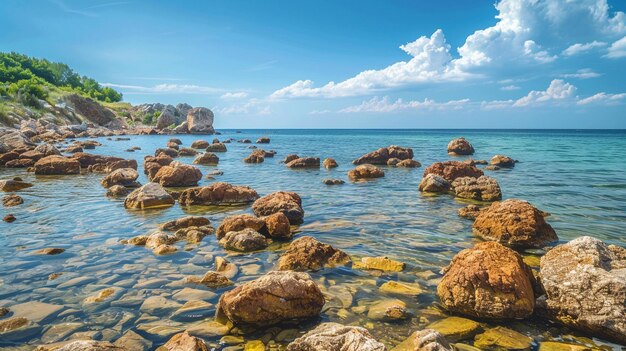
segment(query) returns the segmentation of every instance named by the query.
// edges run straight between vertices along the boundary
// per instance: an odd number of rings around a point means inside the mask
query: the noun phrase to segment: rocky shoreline
[[[586,236],[553,246],[559,238],[548,222],[548,215],[522,199],[503,199],[503,191],[496,178],[485,175],[485,170],[514,169],[516,160],[497,154],[489,162],[478,160],[436,162],[426,167],[418,189],[425,196],[447,196],[474,202],[458,212],[460,216],[473,220],[472,231],[482,242],[457,253],[443,270],[436,287],[438,305],[447,316],[416,331],[394,348],[375,339],[367,328],[321,321],[327,305],[327,291],[309,273],[337,267],[367,272],[373,275],[405,271],[406,263],[383,257],[352,257],[350,253],[322,242],[313,237],[297,235],[301,225],[306,222],[306,205],[299,193],[283,190],[261,195],[252,187],[219,182],[198,186],[204,175],[196,165],[219,165],[219,152],[228,152],[228,143],[252,144],[249,139],[199,140],[186,147],[176,137],[143,160],[143,171],[150,182],[140,185],[137,160],[84,153],[100,144],[91,138],[137,134],[214,133],[210,109],[190,108],[185,121],[177,121],[171,108],[163,109],[161,126],[180,123],[175,129],[131,128],[114,129],[88,124],[58,127],[39,121],[24,121],[19,128],[0,130],[0,166],[26,168],[38,175],[59,175],[78,176],[82,173],[102,173],[101,183],[108,196],[124,199],[123,206],[130,211],[150,211],[176,206],[187,208],[202,206],[250,206],[252,213],[228,216],[215,228],[207,217],[191,215],[167,222],[151,233],[123,239],[121,244],[146,247],[146,255],[169,255],[178,251],[176,242],[198,243],[213,235],[221,248],[239,255],[252,255],[277,242],[285,247],[275,259],[275,269],[253,280],[233,281],[240,269],[223,257],[215,257],[204,276],[188,276],[183,281],[184,287],[202,286],[221,293],[216,307],[198,298],[181,305],[158,295],[142,300],[140,310],[148,315],[214,312],[215,320],[173,334],[164,345],[154,345],[132,330],[115,340],[73,340],[69,334],[57,342],[39,346],[38,350],[209,350],[202,336],[219,334],[235,350],[281,349],[294,351],[321,350],[452,350],[501,349],[528,350],[536,347],[531,337],[505,327],[485,328],[485,321],[514,321],[537,318],[626,345],[626,249]],[[367,153],[353,161],[354,168],[344,176],[352,182],[385,182],[387,167],[414,169],[421,167],[410,148],[391,145]],[[25,303],[3,306],[0,317],[0,340],[24,340],[46,328],[41,317],[60,313],[52,304]],[[372,320],[392,323],[413,317],[406,301],[395,297],[419,297],[425,287],[401,281],[389,281],[377,287],[384,298],[360,311]],[[336,168],[335,159],[293,155],[284,158],[284,167],[295,173],[300,169]],[[0,181],[4,207],[25,206],[18,195],[21,190],[38,185],[18,179],[4,179]],[[294,334],[273,339],[235,342],[241,336],[287,324]],[[260,137],[242,164],[260,164],[277,153],[258,148],[271,143],[270,138]],[[85,298],[84,305],[106,304],[119,297],[117,288],[107,288]],[[474,154],[474,148],[466,139],[452,139],[447,149],[451,157]],[[539,350],[584,350],[588,346],[552,341],[540,342]],[[538,264],[529,264],[519,252],[526,249],[547,249]],[[35,254],[58,255],[65,250],[51,246]],[[195,156],[192,166],[175,160],[183,156]],[[4,217],[6,222],[20,221],[10,214]],[[343,180],[337,179],[326,184],[340,185]]]

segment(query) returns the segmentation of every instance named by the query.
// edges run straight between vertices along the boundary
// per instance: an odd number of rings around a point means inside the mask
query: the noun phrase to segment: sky
[[[13,51],[68,64],[73,69],[123,93],[125,101],[135,104],[156,102],[175,104],[182,102],[213,109],[216,128],[626,128],[626,2],[622,0],[441,0],[437,1],[379,0],[269,0],[155,1],[140,0],[3,0],[0,4],[0,51]]]

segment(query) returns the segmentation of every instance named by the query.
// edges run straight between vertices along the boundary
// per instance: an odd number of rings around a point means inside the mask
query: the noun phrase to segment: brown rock
[[[268,242],[264,236],[250,228],[247,228],[240,231],[234,231],[228,232],[219,240],[219,244],[228,250],[247,252],[261,250],[268,246]]]
[[[243,159],[244,162],[253,164],[256,163],[263,163],[264,161],[264,157],[258,153],[254,152],[253,151],[250,155]]]
[[[338,167],[338,165],[336,161],[332,158],[325,158],[323,162],[323,166],[328,169],[334,168]]]
[[[474,166],[474,165],[463,162],[457,161],[447,161],[443,162],[438,162],[434,163],[426,168],[424,172],[424,178],[429,174],[434,174],[438,175],[451,182],[457,178],[462,177],[473,177],[477,178],[483,175],[483,172]]]
[[[156,157],[148,156],[144,159],[144,172],[148,177],[150,181],[155,176],[159,169],[163,167],[172,163],[173,159],[166,155],[160,155]]]
[[[385,173],[379,168],[370,164],[361,164],[354,169],[348,172],[348,177],[353,181],[365,179],[371,179],[384,177]]]
[[[268,137],[261,137],[257,139],[256,143],[263,144],[269,144],[270,142],[270,138]]]
[[[227,148],[225,144],[223,143],[214,143],[210,145],[206,148],[207,153],[208,152],[227,152]]]
[[[132,189],[119,185],[113,185],[107,189],[107,191],[106,195],[110,197],[125,197],[131,193]]]
[[[270,238],[276,240],[288,240],[292,238],[293,234],[291,233],[290,224],[289,220],[285,214],[281,212],[278,212],[264,218],[265,225],[262,229],[261,233],[266,235]]]
[[[303,157],[292,160],[285,165],[289,168],[319,168],[320,166],[320,160],[319,158],[309,157]]]
[[[388,160],[391,158],[396,158],[400,160],[411,159],[413,158],[413,150],[410,148],[405,148],[393,145],[388,147],[379,149],[362,156],[352,162],[355,165],[369,164],[376,165],[386,165]]]
[[[136,170],[131,168],[121,168],[115,170],[108,174],[101,180],[101,183],[105,188],[109,188],[115,185],[120,185],[126,187],[137,187],[141,185],[135,181],[139,176]]]
[[[471,204],[459,209],[457,214],[461,217],[471,219],[475,219],[479,214],[481,210],[482,209],[478,206],[473,204]]]
[[[413,333],[410,337],[391,351],[454,351],[456,349],[450,345],[444,336],[435,330],[431,329],[424,329]]]
[[[533,286],[534,278],[530,269],[523,261],[521,256],[514,251],[496,242],[482,242],[472,248],[463,250],[455,256],[449,266],[443,270],[444,275],[437,288],[437,292],[442,306],[451,312],[486,319],[525,318],[533,314],[534,306],[534,295]]]
[[[227,232],[234,231],[240,231],[247,228],[253,229],[254,231],[261,232],[265,225],[265,220],[246,214],[241,214],[230,216],[225,218],[217,229],[216,236],[218,240],[224,237]]]
[[[168,143],[174,143],[172,144],[182,145],[182,141],[180,139],[176,138],[170,138],[168,141]]]
[[[23,200],[19,195],[11,194],[3,197],[3,206],[8,207],[18,206],[19,205],[23,203]]]
[[[233,285],[233,282],[225,276],[217,272],[209,271],[203,277],[199,279],[196,277],[191,277],[186,280],[187,283],[200,284],[214,289],[223,287]]]
[[[53,145],[51,144],[45,143],[37,146],[34,150],[44,155],[44,156],[59,155],[61,154],[59,150]]]
[[[326,185],[340,185],[345,183],[346,182],[340,179],[323,179],[322,183],[323,182]]]
[[[253,212],[258,216],[268,216],[278,212],[281,212],[286,215],[291,224],[298,224],[302,223],[304,215],[304,211],[302,207],[302,202],[300,197],[297,193],[293,192],[278,191],[262,197],[255,201],[252,207]]]
[[[300,157],[296,154],[289,154],[291,155],[287,155],[283,161],[283,163],[287,164],[288,163],[294,160],[299,158]]]
[[[178,152],[178,156],[184,157],[189,156],[194,156],[198,155],[199,152],[197,151],[192,148],[183,147],[181,148],[180,148]]]
[[[438,175],[430,173],[424,176],[421,181],[418,187],[419,191],[433,193],[449,193],[451,185],[449,181]]]
[[[35,162],[35,160],[31,159],[15,159],[9,161],[5,163],[5,167],[8,168],[25,168],[34,166]]]
[[[169,221],[160,225],[160,229],[170,231],[174,231],[185,228],[192,227],[197,227],[210,225],[210,220],[204,217],[200,216],[187,216],[175,220]]]
[[[331,246],[320,242],[313,238],[308,236],[304,236],[292,242],[289,246],[286,252],[282,254],[277,265],[279,270],[319,270],[325,267],[331,267],[345,264],[350,262],[350,258],[346,253]]]
[[[336,323],[323,323],[295,340],[287,346],[286,351],[387,351],[385,345],[375,340],[371,334],[365,328],[354,326],[346,326]]]
[[[65,249],[61,248],[44,248],[34,252],[34,254],[41,255],[56,255],[65,252]]]
[[[222,182],[217,182],[208,186],[192,188],[184,190],[180,195],[179,199],[179,203],[183,206],[203,205],[204,206],[235,205],[247,204],[258,199],[258,193],[253,189],[246,186],[234,186],[230,184]]]
[[[54,347],[50,348],[42,347],[41,351],[90,351],[130,351],[123,348],[115,345],[105,341],[85,340],[77,340],[75,341],[71,341],[58,348]]]
[[[174,158],[178,157],[179,156],[179,152],[177,149],[167,148],[159,148],[157,149],[156,149],[154,154],[155,156],[164,155]]]
[[[478,236],[486,240],[496,241],[504,245],[516,248],[539,248],[557,240],[558,238],[553,228],[544,220],[543,213],[524,200],[509,199],[501,202],[495,202],[490,206],[480,211],[473,225],[473,232]]]
[[[220,299],[219,304],[220,313],[224,315],[236,325],[244,325],[267,326],[287,321],[314,318],[318,316],[324,304],[324,296],[318,287],[308,274],[300,272],[286,271],[272,271],[257,279],[243,284],[223,294]]]
[[[30,150],[20,154],[19,158],[22,159],[31,159],[35,161],[37,161],[45,156],[44,155],[44,154],[38,151],[34,150]]]
[[[481,176],[477,178],[471,177],[459,177],[454,180],[451,185],[456,197],[480,201],[493,201],[500,200],[502,197],[501,190],[495,178],[485,176]]]
[[[152,179],[153,182],[157,182],[166,187],[180,187],[193,186],[197,185],[198,181],[202,179],[202,173],[198,168],[177,162],[174,162],[166,166],[161,167]]]
[[[219,157],[213,153],[209,152],[205,152],[207,153],[204,153],[198,157],[193,161],[194,164],[209,165],[217,165],[219,162]]]
[[[135,190],[128,195],[124,203],[125,207],[131,209],[144,209],[168,207],[174,205],[175,201],[173,197],[168,193],[163,188],[160,184],[151,182]]]
[[[507,168],[511,168],[515,166],[516,161],[513,159],[507,156],[501,155],[495,155],[490,161],[490,165],[498,167]]]
[[[0,190],[6,192],[13,192],[28,188],[33,186],[33,184],[19,180],[12,179],[10,180],[0,180]]]
[[[197,140],[193,142],[192,141],[191,148],[198,149],[205,149],[211,145],[208,141],[202,140]]]
[[[16,152],[12,152],[14,151],[0,154],[0,165],[4,165],[8,162],[14,160],[19,159],[19,154]]]
[[[77,160],[56,155],[52,155],[43,158],[36,162],[34,166],[35,170],[35,174],[42,175],[55,175],[80,174],[80,164]]]
[[[6,223],[11,223],[15,221],[16,219],[16,217],[12,214],[8,214],[3,217],[3,221],[8,222]]]
[[[421,167],[421,163],[417,161],[411,159],[407,159],[401,161],[396,164],[396,167],[407,168],[416,168]]]
[[[448,145],[447,150],[450,155],[472,155],[475,151],[472,145],[465,139],[463,137],[451,140]]]
[[[173,336],[169,339],[167,343],[157,349],[159,351],[207,351],[209,350],[203,340],[196,337],[192,336],[186,332],[179,333]]]

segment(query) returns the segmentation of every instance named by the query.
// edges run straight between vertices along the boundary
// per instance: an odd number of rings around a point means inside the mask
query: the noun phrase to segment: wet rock
[[[132,192],[132,189],[126,187],[121,185],[114,185],[107,189],[107,191],[106,195],[110,197],[125,197]]]
[[[23,317],[31,321],[38,323],[46,322],[57,316],[64,308],[64,306],[60,305],[39,302],[37,301],[30,301],[11,306],[11,311],[13,312],[13,316],[18,317]]]
[[[209,152],[205,152],[205,153],[198,157],[193,161],[194,164],[209,165],[217,165],[219,162],[219,157],[213,153]]]
[[[174,235],[178,240],[185,240],[191,244],[196,244],[201,242],[204,237],[211,235],[214,231],[213,227],[209,225],[203,226],[191,226],[186,228],[182,228],[176,231]]]
[[[207,147],[205,151],[210,152],[227,152],[227,148],[225,144],[223,143],[213,143]]]
[[[483,175],[483,172],[472,164],[458,161],[447,161],[443,162],[438,162],[434,163],[426,168],[424,172],[424,178],[429,174],[433,174],[438,175],[451,182],[460,177],[472,177],[477,178]]]
[[[327,158],[323,160],[323,166],[327,169],[335,168],[339,166],[338,165],[334,158]]]
[[[250,203],[258,199],[258,193],[253,189],[246,186],[236,186],[222,182],[217,182],[208,186],[186,189],[180,194],[179,201],[182,206],[205,205],[203,206],[234,205],[238,205]]]
[[[152,181],[160,184],[165,187],[180,187],[193,186],[197,185],[198,181],[202,179],[202,173],[198,168],[177,162],[172,162],[171,164],[161,167],[152,179]]]
[[[182,305],[178,303],[161,296],[151,296],[145,299],[140,308],[140,311],[146,313],[153,315],[158,315],[173,311],[181,307]]]
[[[35,150],[30,150],[20,154],[19,158],[22,159],[31,159],[35,161],[37,161],[45,156],[44,155],[44,154]]]
[[[396,167],[405,168],[416,168],[421,167],[421,163],[417,161],[411,159],[407,159],[399,162],[395,165]]]
[[[253,152],[245,158],[242,160],[246,163],[254,164],[263,163],[265,158],[261,154],[254,152]]]
[[[374,304],[369,308],[367,316],[369,319],[381,321],[394,321],[406,319],[409,316],[406,307],[406,303],[400,300],[394,299],[392,300],[383,300]]]
[[[362,257],[360,261],[355,261],[352,266],[354,269],[373,270],[387,271],[394,272],[398,272],[402,271],[406,267],[404,263],[398,261],[392,260],[386,257]]]
[[[187,301],[182,307],[173,313],[170,317],[170,319],[180,321],[188,321],[205,319],[211,317],[215,314],[215,308],[213,304],[203,301]]]
[[[255,251],[263,249],[267,247],[268,243],[265,237],[259,233],[249,228],[247,228],[240,231],[234,231],[228,232],[219,240],[219,244],[228,250],[232,250],[236,251],[245,252]]]
[[[504,245],[516,248],[539,248],[557,240],[558,238],[553,228],[544,220],[543,213],[527,202],[515,199],[509,199],[501,202],[495,202],[490,206],[480,211],[472,227],[474,233],[478,236],[486,240],[496,241]]]
[[[169,339],[167,343],[157,349],[157,351],[208,351],[208,348],[202,339],[190,335],[187,331],[180,333],[173,336]]]
[[[253,203],[252,208],[253,212],[258,216],[268,216],[278,212],[281,212],[286,215],[291,224],[298,224],[302,223],[304,215],[304,211],[302,207],[302,202],[300,196],[294,192],[278,191],[259,198]]]
[[[272,271],[257,279],[243,284],[223,294],[219,302],[220,313],[236,325],[244,325],[267,326],[287,321],[314,318],[318,316],[324,304],[324,296],[318,287],[308,274],[300,272],[286,271]]]
[[[144,172],[148,177],[150,181],[162,167],[170,164],[174,161],[172,158],[166,155],[160,155],[155,157],[147,156],[144,160]]]
[[[365,179],[371,179],[384,177],[385,173],[379,168],[370,164],[361,164],[354,169],[348,172],[348,177],[353,181]]]
[[[472,338],[483,329],[479,323],[469,319],[460,317],[448,317],[429,324],[427,328],[435,330],[443,335],[448,340],[454,342],[462,340],[472,339]]]
[[[471,177],[459,177],[454,180],[451,185],[456,197],[480,201],[493,201],[500,200],[502,197],[501,189],[496,179],[486,176],[481,176],[477,178]]]
[[[264,223],[265,225],[262,229],[261,233],[266,235],[270,238],[274,240],[287,240],[291,239],[293,235],[290,228],[290,224],[289,220],[285,214],[281,212],[278,212],[264,218]]]
[[[357,165],[369,164],[376,165],[386,165],[388,160],[391,158],[396,158],[400,160],[413,159],[413,150],[410,148],[405,148],[393,145],[385,148],[381,148],[377,150],[364,155],[354,160],[352,164]]]
[[[193,142],[192,141],[191,148],[196,149],[205,149],[211,145],[208,141],[204,140],[197,140]]]
[[[323,182],[326,185],[340,185],[345,183],[346,182],[340,179],[323,179],[322,183]]]
[[[286,351],[387,351],[386,347],[381,343],[375,340],[367,329],[355,326],[346,326],[336,323],[323,323],[294,341],[287,346]]]
[[[261,137],[257,139],[256,143],[263,144],[269,144],[270,142],[270,138],[268,137]]]
[[[15,340],[20,340],[25,339],[31,337],[36,334],[41,330],[40,326],[24,317],[10,317],[12,318],[4,319],[0,320],[0,340],[4,340],[8,341]]]
[[[112,297],[115,293],[115,289],[111,288],[106,288],[102,290],[101,290],[96,294],[92,296],[85,298],[84,302],[87,303],[101,303]]]
[[[131,209],[144,209],[168,207],[174,205],[175,201],[174,199],[160,184],[151,182],[135,190],[127,196],[124,203],[125,207]]]
[[[183,144],[181,140],[178,138],[170,138],[168,141],[168,143],[173,143],[178,145],[182,145]]]
[[[545,341],[539,343],[538,351],[592,351],[596,349],[589,347],[582,345],[550,341]]]
[[[137,187],[141,185],[135,181],[139,176],[136,170],[131,168],[121,168],[115,170],[107,175],[101,180],[101,183],[105,188],[109,188],[115,185],[118,185],[126,187]]]
[[[424,292],[418,284],[414,284],[394,281],[388,281],[381,285],[379,289],[381,292],[386,293],[392,294],[412,296],[416,296]]]
[[[553,248],[541,258],[540,278],[545,294],[537,300],[539,310],[550,318],[570,327],[595,335],[600,335],[626,345],[626,249],[615,245],[608,245],[597,239],[588,236],[584,236]]]
[[[500,167],[498,166],[493,165],[489,165],[483,168],[486,170],[492,170],[490,171],[500,170]]]
[[[78,340],[69,342],[58,348],[54,347],[46,349],[44,345],[43,348],[37,350],[46,351],[107,351],[128,351],[127,349],[117,346],[111,343],[106,341],[84,340]]]
[[[300,157],[289,162],[285,165],[289,168],[319,168],[320,166],[320,160],[319,158],[311,157]]]
[[[236,265],[230,262],[224,258],[218,256],[218,257],[215,258],[215,270],[220,273],[229,278],[232,278],[236,276],[239,270],[238,269]]]
[[[42,175],[55,175],[80,174],[80,162],[74,159],[68,158],[62,156],[52,155],[53,156],[48,156],[41,159],[34,164],[35,174]]]
[[[130,329],[124,333],[125,334],[114,342],[115,346],[119,347],[126,350],[146,351],[151,349],[153,344],[152,342],[144,338]]]
[[[473,147],[465,138],[461,137],[461,138],[454,139],[450,141],[448,145],[447,150],[450,155],[472,155],[475,151]]]
[[[279,270],[319,270],[325,267],[331,267],[339,265],[343,265],[350,262],[350,257],[344,252],[335,248],[330,245],[322,243],[309,236],[305,236],[297,239],[290,244],[286,252],[282,254],[277,265]]]
[[[157,157],[161,155],[169,156],[170,157],[175,158],[179,156],[179,151],[176,149],[171,148],[167,147],[169,148],[157,148],[154,153],[155,157]]]
[[[10,310],[8,308],[4,307],[0,307],[0,317],[2,317],[8,314],[9,312],[10,314]]]
[[[195,156],[199,154],[199,152],[191,148],[183,147],[181,148],[180,148],[178,152],[178,156],[185,157],[190,157]]]
[[[65,252],[65,249],[61,248],[44,248],[33,252],[33,254],[42,255],[56,255]]]
[[[166,255],[174,253],[178,250],[175,246],[171,245],[162,244],[153,249],[153,253],[156,255]]]
[[[423,330],[414,332],[410,337],[391,350],[394,351],[453,351],[456,349],[450,345],[444,336],[435,330],[431,329],[425,329]]]
[[[300,157],[296,154],[289,154],[291,155],[287,155],[283,161],[283,163],[287,164],[288,163],[294,160],[299,158]]]
[[[478,205],[471,204],[459,209],[457,212],[460,217],[471,219],[476,219],[477,217],[480,213],[481,209]]]
[[[12,179],[13,180],[0,180],[0,190],[6,192],[13,192],[21,190],[27,188],[31,187],[34,185],[31,183],[25,182],[20,180],[16,180]]]
[[[474,345],[482,350],[531,350],[533,339],[513,330],[502,327],[496,327],[485,331],[485,333],[477,335],[474,342]]]
[[[265,220],[246,214],[239,215],[235,215],[231,216],[225,218],[217,229],[216,232],[216,236],[218,240],[224,237],[227,232],[234,231],[240,231],[247,228],[253,229],[255,231],[260,232],[264,228],[265,224]]]
[[[195,227],[206,226],[211,224],[210,220],[204,217],[200,216],[184,216],[186,217],[179,218],[175,220],[169,221],[160,225],[160,229],[170,231],[174,231],[185,228],[191,227]]]
[[[16,152],[6,152],[8,153],[4,153],[0,154],[0,165],[5,165],[7,162],[15,160],[19,158],[19,154]]]
[[[31,159],[15,159],[9,161],[5,163],[5,167],[8,168],[26,168],[34,166],[35,162],[35,160]]]
[[[59,150],[53,145],[51,144],[45,143],[37,146],[34,150],[35,151],[40,153],[44,156],[59,155],[61,154]]]
[[[424,176],[421,181],[418,188],[419,191],[433,193],[448,193],[450,190],[451,184],[449,181],[438,175],[430,173]]]
[[[507,156],[501,155],[496,155],[490,160],[489,164],[493,166],[501,167],[502,168],[511,168],[515,166],[516,161],[513,159]]]
[[[437,288],[437,293],[443,307],[452,312],[474,317],[487,319],[522,318],[528,317],[533,313],[534,305],[533,276],[530,269],[516,252],[496,242],[482,242],[471,248],[463,250],[455,256],[449,266],[443,269],[444,275]]]
[[[3,221],[8,222],[6,223],[11,223],[15,221],[16,219],[16,217],[12,214],[8,214],[3,217]]]
[[[212,134],[215,132],[212,125],[214,118],[213,112],[207,108],[201,107],[197,107],[189,110],[187,116],[187,127],[190,133],[195,134]]]
[[[197,277],[188,277],[186,280],[187,283],[204,285],[210,288],[219,288],[227,286],[233,285],[232,281],[222,274],[217,272],[209,271],[201,278]]]

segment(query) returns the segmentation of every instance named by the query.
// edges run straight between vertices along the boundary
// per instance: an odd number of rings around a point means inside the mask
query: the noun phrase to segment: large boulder
[[[447,148],[448,154],[453,155],[471,155],[474,153],[474,149],[472,145],[465,139],[462,137],[460,138],[454,139],[450,141]]]
[[[265,226],[263,229],[262,234],[263,234],[274,240],[288,240],[292,238],[293,234],[291,231],[290,224],[289,220],[285,214],[281,212],[277,212],[264,218]]]
[[[200,170],[193,166],[184,164],[177,162],[172,162],[171,164],[161,167],[151,180],[158,183],[166,187],[180,187],[193,186],[197,185],[198,181],[202,179],[202,174]]]
[[[354,326],[347,326],[336,323],[327,322],[329,323],[323,323],[295,340],[287,346],[286,351],[387,351],[385,345],[375,340],[366,328]]]
[[[535,301],[533,287],[534,278],[530,269],[523,261],[521,256],[514,251],[496,242],[482,242],[471,248],[463,250],[454,257],[448,267],[443,270],[444,275],[436,289],[442,306],[451,312],[486,319],[523,318],[532,315]]]
[[[80,162],[74,159],[68,158],[61,156],[55,155],[51,155],[53,156],[48,156],[41,159],[34,164],[35,174],[42,175],[55,175],[80,174]]]
[[[626,248],[610,245],[592,237],[584,236],[553,248],[541,258],[540,277],[545,294],[537,300],[538,309],[553,319],[573,328],[595,335],[602,336],[626,345]]]
[[[360,164],[355,169],[348,171],[348,177],[354,181],[366,179],[371,179],[384,177],[385,173],[379,168],[373,165],[369,164]]]
[[[175,202],[174,198],[158,183],[151,182],[135,190],[127,196],[124,203],[125,207],[131,209],[141,209],[160,208],[172,206]]]
[[[108,174],[101,180],[101,184],[106,188],[109,188],[115,185],[120,185],[126,187],[136,187],[141,186],[136,181],[139,176],[138,172],[134,169],[130,168],[121,168],[115,170]]]
[[[33,150],[40,153],[44,156],[59,155],[61,155],[60,151],[53,145],[48,143],[44,143],[39,145]]]
[[[153,178],[162,167],[170,164],[174,161],[171,157],[163,154],[161,154],[155,157],[151,156],[146,156],[144,159],[144,172],[148,177],[149,180],[152,180]]]
[[[0,129],[0,142],[1,152],[4,153],[14,150],[26,150],[35,148],[36,144],[29,139],[25,134],[13,129],[7,129]]]
[[[285,165],[289,168],[319,168],[320,166],[320,158],[308,157],[302,157],[293,160]]]
[[[430,173],[423,177],[419,185],[418,190],[422,192],[435,193],[447,193],[450,191],[451,183],[444,178],[436,174]]]
[[[158,348],[158,350],[163,351],[208,351],[209,349],[206,345],[202,339],[195,337],[191,335],[186,331],[181,333],[176,334],[169,339],[166,344]]]
[[[444,162],[438,162],[434,163],[427,167],[424,171],[424,178],[429,174],[433,174],[438,175],[451,182],[460,177],[473,177],[477,178],[485,174],[471,163],[462,162],[458,161],[446,161]]]
[[[284,271],[272,271],[255,280],[247,282],[223,294],[219,301],[219,311],[235,325],[249,325],[261,327],[277,324],[283,322],[294,320],[315,318],[319,315],[325,302],[322,292],[308,274],[302,272]]]
[[[353,163],[355,165],[367,164],[380,165],[386,165],[389,159],[394,158],[401,160],[409,159],[413,159],[413,150],[410,148],[405,148],[398,146],[393,145],[385,148],[381,148],[377,150],[364,155],[354,160]]]
[[[207,165],[217,165],[219,162],[219,157],[213,153],[209,152],[205,152],[194,160],[193,162],[194,164]]]
[[[459,177],[454,180],[451,185],[456,197],[461,198],[480,201],[493,201],[500,200],[502,197],[501,189],[496,179],[486,176],[481,176],[477,178],[473,177]]]
[[[179,203],[183,206],[201,205],[206,206],[233,205],[238,205],[250,203],[258,199],[258,193],[253,189],[246,186],[236,186],[222,182],[217,182],[208,186],[191,188],[185,190],[180,194]]]
[[[514,199],[509,199],[499,202],[495,202],[488,207],[481,210],[476,218],[472,227],[474,233],[485,240],[496,241],[504,245],[519,249],[532,248],[540,248],[559,239],[554,230],[544,219],[543,213],[526,201]]]
[[[202,107],[192,108],[193,109],[188,110],[187,119],[187,126],[189,133],[196,134],[213,134],[214,132],[213,125],[214,115],[212,111],[207,108]]]
[[[315,271],[325,267],[329,267],[346,264],[350,261],[350,257],[344,252],[335,248],[330,245],[322,243],[309,236],[305,236],[293,241],[289,246],[286,252],[282,254],[277,265],[279,270],[311,270]]]
[[[300,196],[294,192],[278,191],[262,197],[255,201],[252,207],[253,212],[258,216],[268,216],[278,212],[281,212],[286,215],[291,224],[298,224],[302,223],[304,215],[304,211],[302,207],[302,202]]]
[[[177,118],[176,116],[177,112],[175,107],[171,105],[167,105],[161,112],[157,120],[156,125],[156,129],[163,129],[167,128],[171,125],[177,124]]]
[[[89,121],[99,125],[104,126],[114,121],[116,117],[112,111],[93,100],[92,99],[83,97],[77,94],[72,94],[66,96],[63,98],[67,105],[75,112]]]

